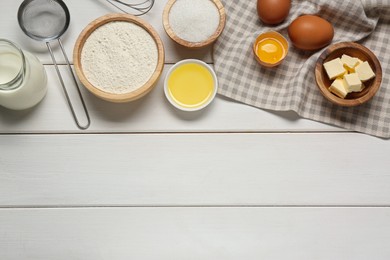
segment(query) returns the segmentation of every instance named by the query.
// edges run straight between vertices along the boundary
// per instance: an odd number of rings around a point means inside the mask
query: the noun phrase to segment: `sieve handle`
[[[66,61],[69,70],[71,74],[78,93],[81,102],[87,119],[87,124],[83,126],[80,123],[75,112],[74,108],[69,96],[68,92],[66,88],[61,74],[57,63],[50,44],[49,42],[46,42],[47,47],[51,56],[53,62],[55,66],[56,71],[62,87],[66,97],[67,102],[72,114],[76,124],[79,129],[83,130],[87,129],[90,125],[90,117],[86,106],[83,98],[78,84],[75,76],[72,69],[68,58],[63,47],[62,43],[60,39],[58,39],[58,42],[60,46],[63,55]]]

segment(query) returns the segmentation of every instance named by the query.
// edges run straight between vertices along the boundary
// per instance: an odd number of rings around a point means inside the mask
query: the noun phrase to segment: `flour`
[[[157,67],[158,57],[158,51],[157,46],[154,40],[146,30],[139,26],[130,22],[115,21],[106,24],[96,29],[88,38],[85,43],[81,53],[81,63],[83,70],[85,76],[90,83],[99,89],[106,92],[118,94],[127,93],[134,91],[144,85],[151,77]]]
[[[201,42],[205,41],[215,33],[219,24],[220,16],[217,6],[210,0],[177,0],[173,5],[169,13],[169,23],[171,28],[179,38],[191,42]]]

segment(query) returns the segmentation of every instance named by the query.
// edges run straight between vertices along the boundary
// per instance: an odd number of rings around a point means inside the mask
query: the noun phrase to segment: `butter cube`
[[[363,82],[367,81],[375,77],[375,74],[367,61],[364,62],[356,67],[355,70],[358,75],[360,80]]]
[[[356,67],[361,64],[363,63],[363,61],[357,58],[358,61],[355,67],[348,72],[351,73],[355,73],[356,71]]]
[[[344,67],[349,71],[347,72],[354,72],[354,68],[359,64],[359,59],[343,54],[341,58],[341,62],[342,62]]]
[[[343,65],[340,58],[337,58],[335,59],[325,63],[323,65],[328,75],[329,79],[331,79],[332,80],[337,78],[338,77],[342,76],[347,72]]]
[[[344,75],[344,83],[346,88],[348,92],[358,92],[362,90],[362,83],[357,73],[352,73],[350,74]]]
[[[336,78],[336,79],[331,85],[328,90],[337,96],[341,98],[345,98],[348,93],[348,92],[345,85],[344,80],[341,78]]]

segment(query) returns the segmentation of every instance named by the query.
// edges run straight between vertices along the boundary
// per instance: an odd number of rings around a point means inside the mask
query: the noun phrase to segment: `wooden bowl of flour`
[[[173,41],[182,46],[193,49],[198,49],[210,45],[216,41],[224,29],[226,22],[226,13],[223,5],[220,0],[198,0],[194,1],[188,0],[183,0],[189,2],[189,10],[185,10],[185,6],[180,9],[180,5],[183,1],[181,3],[176,0],[168,0],[163,12],[163,26],[167,34]],[[201,33],[202,27],[208,28],[212,19],[208,15],[207,9],[203,10],[199,5],[204,2],[210,2],[216,14],[215,28],[209,33],[208,37],[201,39],[197,39],[197,34]],[[170,16],[176,13],[181,19],[175,19]],[[199,21],[200,17],[206,17],[204,21]]]
[[[121,103],[135,100],[141,98],[152,90],[160,76],[164,66],[164,49],[163,44],[158,34],[153,27],[141,19],[131,15],[125,14],[108,14],[97,19],[90,23],[81,33],[78,38],[74,47],[73,58],[76,73],[82,84],[92,93],[98,97],[111,102]]]

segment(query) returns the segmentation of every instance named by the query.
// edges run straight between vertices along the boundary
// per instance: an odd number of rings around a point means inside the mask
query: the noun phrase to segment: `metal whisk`
[[[137,13],[131,13],[136,16],[140,16],[145,14],[149,12],[152,8],[154,4],[155,0],[128,0],[105,0],[123,12],[127,13],[129,12],[117,5],[120,4],[134,10]]]

